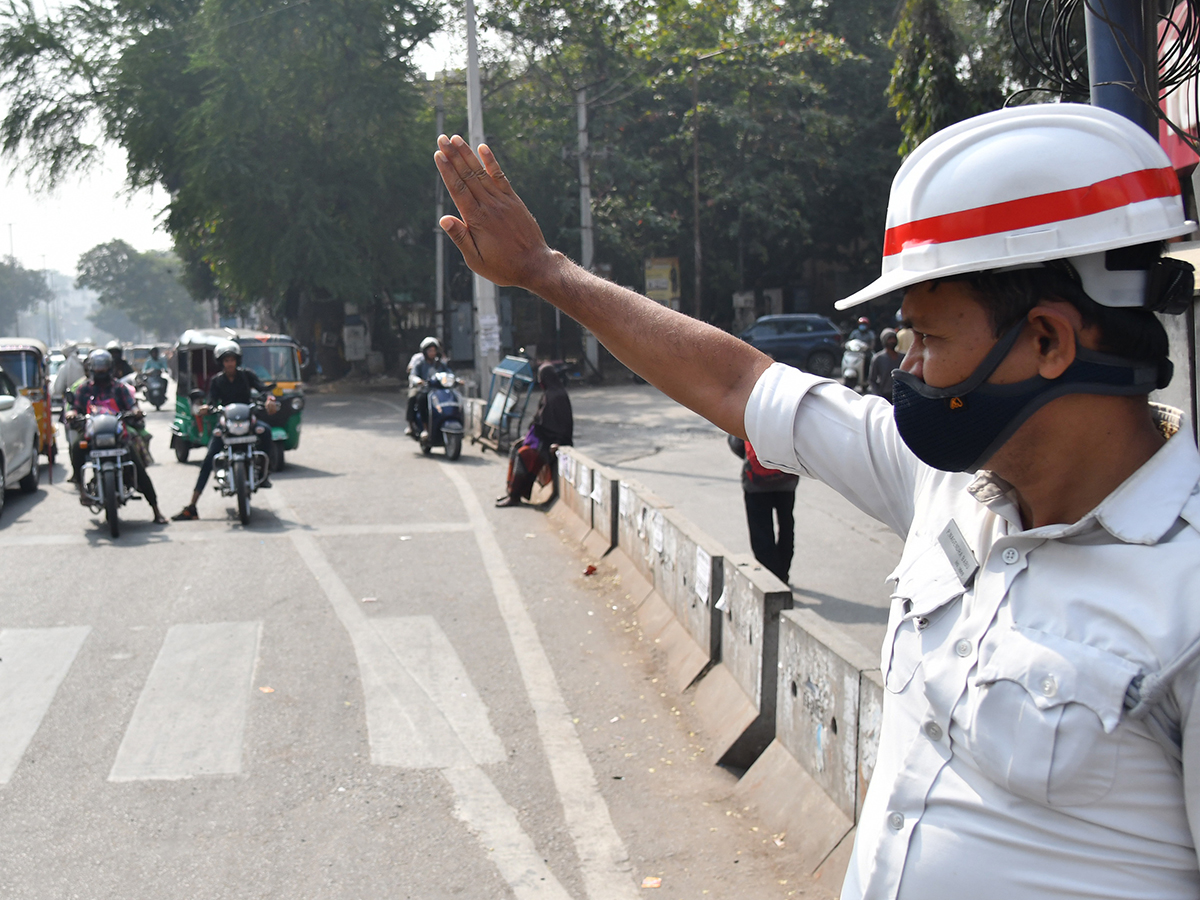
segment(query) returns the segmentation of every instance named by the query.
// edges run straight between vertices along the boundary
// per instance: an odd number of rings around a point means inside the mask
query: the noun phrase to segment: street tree
[[[124,241],[115,240],[95,247],[83,254],[78,262],[76,287],[95,290],[102,308],[122,311],[135,329],[153,335],[161,340],[173,339],[187,328],[202,324],[206,312],[193,300],[179,278],[183,267],[173,253],[159,251],[139,252]],[[96,324],[115,334],[105,323],[114,324],[120,321],[110,316],[103,322],[95,320]]]
[[[12,256],[0,261],[0,333],[15,334],[18,314],[32,307],[38,303],[51,300],[53,295],[48,286],[42,272],[23,268]]]

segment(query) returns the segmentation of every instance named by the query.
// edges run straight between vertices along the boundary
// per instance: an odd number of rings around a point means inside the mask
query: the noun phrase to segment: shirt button
[[[1005,563],[1009,565],[1017,563],[1020,558],[1020,554],[1018,550],[1012,547],[1009,547],[1004,550],[1002,554],[1002,558]]]
[[[929,739],[935,742],[941,741],[943,734],[943,729],[935,722],[928,722],[924,727],[924,731]]]
[[[893,830],[898,832],[904,827],[905,817],[900,812],[893,812],[888,817],[888,824]]]
[[[1042,694],[1047,697],[1053,697],[1057,691],[1057,683],[1054,675],[1047,675],[1040,680],[1039,684],[1039,688]]]
[[[966,639],[960,639],[955,646],[955,652],[961,657],[967,657],[972,653],[973,647],[972,642]]]

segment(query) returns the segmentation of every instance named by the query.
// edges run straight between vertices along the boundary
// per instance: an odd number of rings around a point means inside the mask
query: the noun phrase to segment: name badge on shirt
[[[970,586],[979,568],[978,561],[963,536],[955,521],[952,518],[946,527],[939,536],[938,540],[961,584],[966,588]]]

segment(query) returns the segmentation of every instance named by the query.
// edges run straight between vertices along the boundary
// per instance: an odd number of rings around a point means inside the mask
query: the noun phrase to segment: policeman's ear
[[[1075,361],[1077,345],[1077,332],[1083,330],[1083,322],[1077,311],[1067,303],[1051,305],[1039,305],[1028,314],[1026,333],[1022,339],[1032,342],[1035,349],[1039,376],[1050,380],[1058,378]]]

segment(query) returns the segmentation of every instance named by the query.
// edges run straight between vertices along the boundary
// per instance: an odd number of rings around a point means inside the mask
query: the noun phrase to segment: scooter
[[[160,410],[167,398],[167,381],[159,370],[152,370],[144,377],[144,391],[146,400],[154,406],[156,410]]]
[[[459,382],[452,372],[437,372],[430,379],[423,403],[417,403],[417,427],[413,429],[412,436],[420,444],[423,455],[430,455],[434,446],[444,447],[446,458],[452,461],[458,459],[461,454],[464,433],[462,401],[455,387]]]
[[[868,372],[872,348],[864,341],[858,338],[851,337],[845,342],[842,363],[842,380],[844,385],[861,392],[867,388]]]

